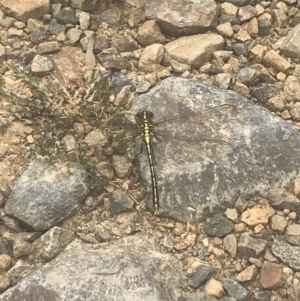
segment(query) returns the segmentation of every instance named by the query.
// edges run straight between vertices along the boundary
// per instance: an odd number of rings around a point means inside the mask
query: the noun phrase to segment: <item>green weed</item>
[[[13,69],[13,70],[15,77],[23,80],[27,83],[28,83],[34,94],[39,100],[44,100],[49,101],[52,99],[53,95],[41,82],[41,80],[36,76],[31,73],[27,68],[21,66],[19,67]]]

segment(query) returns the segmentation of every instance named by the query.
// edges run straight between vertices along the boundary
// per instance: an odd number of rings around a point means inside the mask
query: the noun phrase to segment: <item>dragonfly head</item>
[[[142,120],[146,121],[150,121],[152,120],[154,116],[153,112],[149,111],[140,111],[136,113],[136,119],[140,121]]]

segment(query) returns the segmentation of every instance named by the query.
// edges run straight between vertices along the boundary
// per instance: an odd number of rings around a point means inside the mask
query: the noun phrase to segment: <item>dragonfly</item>
[[[160,214],[160,202],[158,184],[156,173],[156,166],[155,153],[153,145],[154,140],[166,142],[172,140],[178,143],[198,145],[205,143],[211,144],[217,147],[231,147],[231,143],[228,141],[230,137],[225,137],[221,134],[213,131],[208,134],[199,136],[200,133],[197,130],[200,125],[206,124],[206,128],[211,128],[212,126],[207,124],[208,122],[207,116],[209,115],[211,120],[215,118],[214,115],[221,115],[232,110],[232,105],[228,103],[226,103],[215,106],[196,112],[177,115],[165,117],[160,120],[154,121],[154,112],[147,110],[138,111],[135,115],[135,123],[123,123],[124,128],[130,131],[133,129],[138,133],[133,134],[131,139],[140,136],[142,139],[141,148],[135,157],[136,158],[143,153],[145,147],[149,165],[152,193],[153,212],[156,216]]]

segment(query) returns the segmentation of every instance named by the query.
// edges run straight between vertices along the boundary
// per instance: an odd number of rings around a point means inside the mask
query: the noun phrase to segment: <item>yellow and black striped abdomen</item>
[[[153,123],[152,119],[153,117],[153,113],[148,111],[143,111],[136,114],[137,120],[139,124],[140,132],[143,138],[146,147],[148,160],[149,164],[151,178],[152,190],[152,197],[154,210],[154,214],[157,215],[159,214],[159,199],[157,183],[155,170],[154,163],[154,154],[152,146],[153,127]]]

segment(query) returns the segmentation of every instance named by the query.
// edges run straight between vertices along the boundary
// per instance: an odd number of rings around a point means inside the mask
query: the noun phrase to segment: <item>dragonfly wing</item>
[[[222,114],[227,113],[227,114],[231,112],[234,108],[234,106],[228,103],[224,104],[207,108],[204,109],[199,111],[194,112],[194,111],[178,114],[172,116],[168,116],[154,122],[154,126],[155,126],[167,123],[172,123],[191,122],[195,119],[198,120],[202,118],[207,118],[207,116],[213,117],[215,113],[220,113]]]

